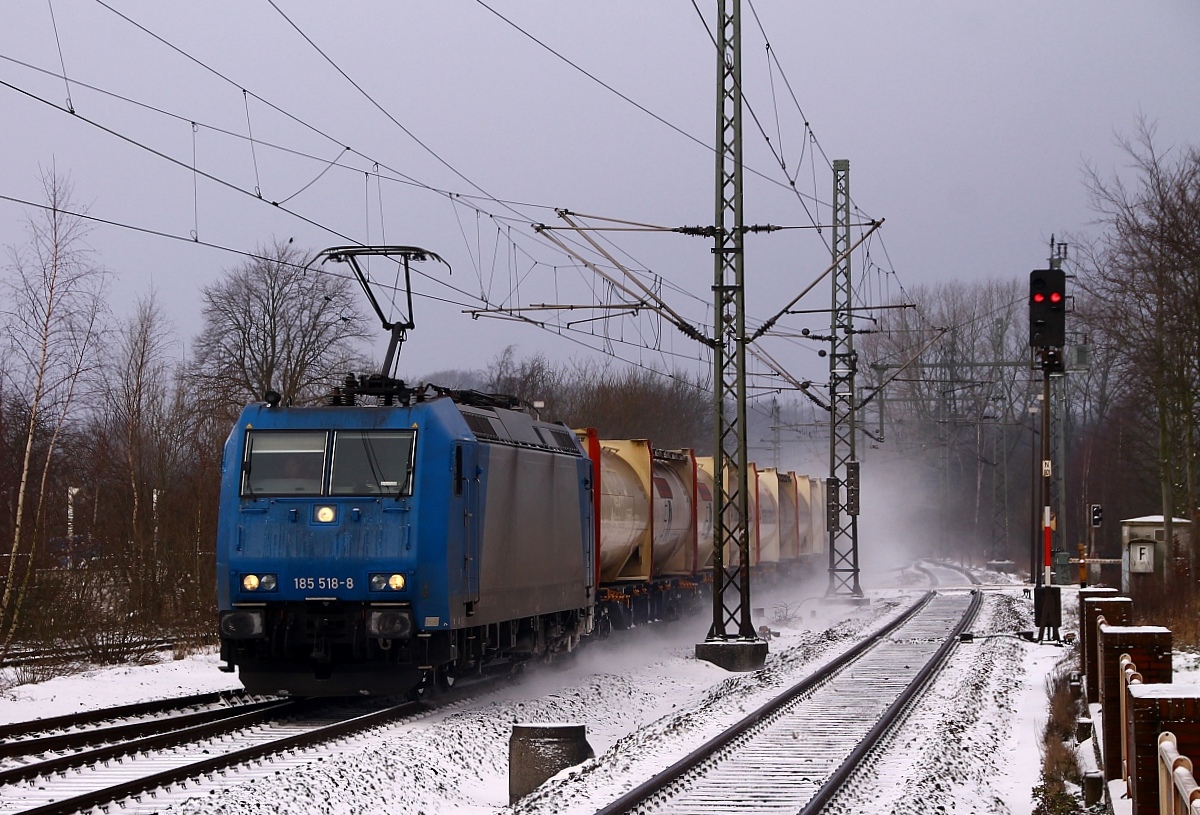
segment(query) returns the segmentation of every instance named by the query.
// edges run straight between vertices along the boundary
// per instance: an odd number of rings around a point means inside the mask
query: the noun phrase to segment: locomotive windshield
[[[411,494],[414,441],[414,432],[410,430],[339,430],[333,432],[331,448],[329,431],[312,431],[249,430],[247,434],[241,493],[243,497],[349,495],[399,496]],[[327,452],[332,449],[331,467],[327,468]]]
[[[247,432],[246,455],[243,467],[242,496],[269,495],[287,495],[300,496],[321,494],[327,442],[327,432],[291,431],[252,431]]]
[[[384,495],[393,496],[410,494],[414,433],[410,431],[373,430],[369,431],[354,431],[340,430],[334,432],[332,470],[330,484],[330,495]]]

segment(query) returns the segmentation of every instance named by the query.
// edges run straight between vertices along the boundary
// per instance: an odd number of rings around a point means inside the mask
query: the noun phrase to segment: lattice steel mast
[[[750,669],[762,666],[767,652],[766,642],[758,639],[751,618],[749,598],[749,509],[746,419],[746,338],[744,308],[744,227],[742,197],[742,104],[740,64],[740,0],[718,0],[717,42],[718,50],[718,97],[716,131],[716,199],[714,253],[714,486],[715,490],[713,620],[706,642],[697,645],[697,656],[732,669]]]
[[[830,475],[828,486],[829,581],[826,595],[863,597],[859,579],[857,515],[858,511],[859,467],[855,451],[856,422],[855,383],[857,357],[854,346],[850,244],[849,160],[834,160],[832,252],[836,266],[833,279],[830,368]]]

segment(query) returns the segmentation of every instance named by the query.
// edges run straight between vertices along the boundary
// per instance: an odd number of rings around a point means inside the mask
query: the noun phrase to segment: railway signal
[[[1090,507],[1091,527],[1098,527],[1102,525],[1102,505],[1098,504],[1091,504]]]
[[[1065,343],[1065,316],[1066,310],[1065,273],[1060,267],[1051,269],[1035,270],[1030,273],[1029,315],[1030,319],[1030,346],[1037,348],[1062,348]]]
[[[860,511],[860,467],[858,461],[848,461],[846,465],[846,512],[850,515],[858,515]]]
[[[1058,641],[1061,622],[1061,607],[1058,587],[1052,586],[1052,477],[1050,435],[1051,375],[1064,373],[1063,348],[1065,344],[1066,275],[1061,266],[1065,256],[1066,244],[1056,244],[1052,237],[1049,268],[1032,270],[1029,280],[1029,313],[1030,345],[1040,359],[1040,368],[1043,372],[1042,417],[1042,454],[1043,468],[1040,500],[1041,530],[1040,547],[1035,538],[1033,551],[1041,550],[1041,557],[1032,557],[1033,561],[1041,560],[1042,568],[1035,590],[1035,623],[1039,628],[1038,643],[1047,635]]]

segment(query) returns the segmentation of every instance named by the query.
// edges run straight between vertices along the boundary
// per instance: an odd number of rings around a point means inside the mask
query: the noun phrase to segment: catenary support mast
[[[764,665],[768,644],[758,638],[751,619],[748,473],[746,423],[746,337],[744,307],[744,226],[742,202],[742,104],[740,64],[740,0],[718,0],[717,42],[718,69],[716,139],[716,199],[714,252],[714,411],[715,415],[714,480],[715,504],[713,574],[713,621],[706,641],[696,645],[696,656],[732,670],[754,670]]]
[[[835,266],[833,281],[830,368],[830,476],[828,484],[829,581],[826,596],[863,597],[859,579],[857,515],[858,511],[859,467],[855,450],[856,423],[855,382],[857,355],[854,349],[850,239],[849,160],[833,161],[834,176],[832,250]]]

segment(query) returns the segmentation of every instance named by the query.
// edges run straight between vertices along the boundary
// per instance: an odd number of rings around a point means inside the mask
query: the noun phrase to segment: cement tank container
[[[810,477],[810,520],[812,553],[826,553],[828,537],[826,485],[824,480],[818,478]]]
[[[758,562],[758,472],[755,464],[750,462],[748,480],[749,514],[746,525],[747,529],[750,559],[752,565]],[[735,545],[727,542],[723,551],[723,562],[726,569],[738,564],[738,555]],[[697,460],[701,471],[710,479],[715,477],[712,457],[699,457]],[[736,467],[727,462],[725,483],[727,494],[730,482],[736,479]],[[733,520],[733,512],[732,508],[727,511],[725,521],[727,532]],[[714,502],[713,518],[717,510]],[[715,485],[712,493],[715,500]],[[713,544],[714,550],[717,543],[714,539]]]
[[[760,548],[759,539],[759,498],[758,471],[756,463],[750,462],[748,466],[747,484],[749,500],[749,516],[746,522],[751,566],[758,565]],[[731,564],[737,562],[737,556],[732,556],[726,561]],[[736,474],[736,467],[732,467],[731,471]]]
[[[799,555],[809,555],[813,553],[812,516],[811,492],[813,481],[810,477],[803,475],[795,475],[797,495],[797,529],[799,536]]]
[[[715,491],[712,473],[713,457],[696,457],[696,498],[695,511],[697,534],[697,569],[711,568],[714,544],[713,535],[714,531]]]
[[[696,558],[694,497],[695,491],[693,458],[690,451],[655,451],[647,440],[599,440],[589,431],[582,435],[590,457],[599,458],[597,516],[600,583],[647,580],[659,573],[693,573]]]
[[[666,553],[666,540],[661,554],[657,529],[660,507],[656,497],[655,509],[656,537],[654,553],[655,575],[693,575],[707,565],[705,561],[711,554],[711,488],[700,490],[698,479],[701,477],[694,452],[689,449],[674,451],[654,450],[655,482],[658,488],[658,472],[671,473],[664,481],[664,486],[670,486],[674,498],[669,510],[673,518],[686,522],[686,528],[670,554]],[[709,543],[702,555],[700,537],[703,525],[707,525],[706,536]],[[708,505],[701,510],[701,501]],[[677,491],[682,488],[682,498]]]
[[[685,561],[691,553],[694,533],[693,491],[688,482],[691,469],[690,457],[685,457],[681,454],[670,454],[665,451],[656,451],[652,460],[653,518],[654,533],[652,548],[655,575],[667,571],[668,565],[677,563],[681,555]]]
[[[780,561],[794,561],[800,556],[800,535],[798,521],[798,490],[797,477],[794,472],[777,473],[778,485]]]
[[[600,527],[599,552],[601,582],[611,582],[620,578],[626,566],[638,571],[643,565],[648,572],[650,557],[644,557],[640,548],[649,544],[649,532],[651,521],[651,508],[645,483],[632,462],[627,458],[628,449],[621,450],[604,440],[601,444],[599,489],[600,493],[599,523]]]
[[[766,564],[775,564],[779,562],[781,549],[780,532],[779,494],[780,488],[779,476],[776,468],[766,468],[758,473],[757,528],[758,533],[756,556],[752,562]]]

